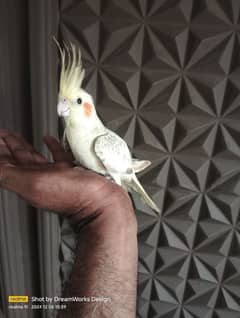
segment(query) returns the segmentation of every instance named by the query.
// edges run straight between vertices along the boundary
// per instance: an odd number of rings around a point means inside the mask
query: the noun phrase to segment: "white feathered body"
[[[132,159],[132,156],[126,143],[122,138],[112,131],[105,127],[97,115],[94,109],[94,113],[92,116],[84,118],[84,116],[70,116],[65,119],[65,135],[75,159],[76,162],[85,167],[101,174],[111,176],[115,182],[123,187],[128,191],[133,190],[139,193],[144,202],[147,203],[150,207],[159,212],[158,208],[145,191],[139,182],[135,174],[136,170],[134,170],[135,164],[140,161]]]
[[[74,128],[69,125],[65,129],[66,136],[70,147],[73,154],[76,162],[87,168],[97,172],[101,174],[106,174],[106,169],[102,163],[96,155],[94,148],[94,141],[96,138],[104,133],[104,127],[102,130],[98,127],[90,130],[82,129],[78,129]]]
[[[75,123],[70,120],[65,121],[66,123],[65,134],[76,162],[98,173],[106,175],[115,175],[116,179],[118,174],[120,179],[120,174],[128,174],[133,172],[132,165],[132,159],[131,154],[125,141],[112,131],[105,127],[98,117],[96,117],[93,124],[91,119],[83,120],[81,118]],[[106,148],[108,148],[108,158],[104,158],[106,152]]]

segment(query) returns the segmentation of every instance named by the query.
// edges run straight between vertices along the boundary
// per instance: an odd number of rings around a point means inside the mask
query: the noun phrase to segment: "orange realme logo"
[[[11,303],[16,303],[14,302],[20,303],[24,303],[28,302],[28,296],[8,296],[8,302]]]

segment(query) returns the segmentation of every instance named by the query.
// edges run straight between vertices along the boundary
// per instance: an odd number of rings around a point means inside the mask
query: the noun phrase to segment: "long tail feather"
[[[151,207],[151,208],[159,213],[161,212],[157,205],[154,202],[149,196],[144,189],[140,183],[135,175],[134,174],[133,178],[130,179],[132,180],[128,180],[127,185],[127,187],[133,190],[139,194],[141,198],[142,201]]]

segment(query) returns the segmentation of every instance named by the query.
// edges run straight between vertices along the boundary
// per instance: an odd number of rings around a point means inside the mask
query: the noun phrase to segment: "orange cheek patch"
[[[90,117],[92,113],[92,105],[88,103],[84,103],[83,105],[84,111],[84,113],[86,117]]]

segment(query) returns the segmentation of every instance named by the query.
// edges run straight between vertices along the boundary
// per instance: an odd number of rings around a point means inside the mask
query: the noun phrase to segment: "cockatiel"
[[[64,138],[69,145],[75,159],[75,162],[102,175],[109,176],[119,185],[128,191],[133,190],[139,194],[142,200],[154,210],[160,212],[159,208],[148,195],[136,177],[136,173],[142,171],[152,163],[147,160],[143,160],[133,159],[125,141],[115,133],[104,126],[96,111],[93,99],[86,91],[81,88],[85,73],[85,71],[82,67],[81,54],[80,49],[78,49],[72,44],[68,47],[62,48],[57,44],[61,54],[61,67],[59,88],[58,105],[57,107],[58,115],[64,118],[65,125]]]

